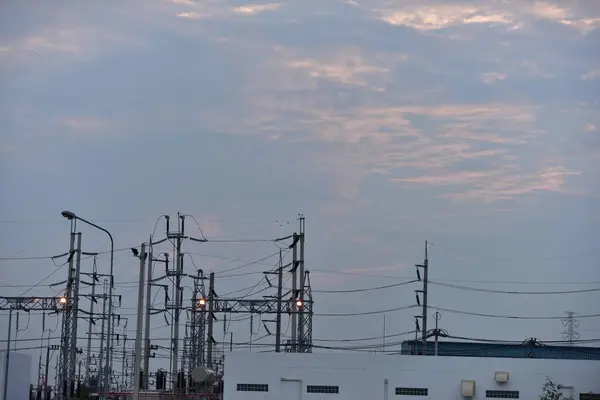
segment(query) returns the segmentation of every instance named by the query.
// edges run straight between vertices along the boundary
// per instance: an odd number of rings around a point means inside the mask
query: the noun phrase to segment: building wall
[[[13,352],[11,351],[9,359],[10,364],[9,369],[7,393],[7,400],[29,400],[31,377],[31,371],[32,359],[31,355]],[[0,397],[1,399],[4,382],[5,360],[6,351],[0,352]]]
[[[475,357],[518,358],[559,359],[580,360],[600,360],[600,347],[564,346],[545,345],[511,344],[455,342],[448,342],[440,341],[438,344],[438,356],[471,357]],[[411,340],[402,342],[401,354],[405,355],[414,354],[423,354],[423,342]],[[429,355],[434,355],[434,343],[428,342],[426,353]]]
[[[557,360],[449,357],[364,355],[348,354],[278,354],[231,352],[225,356],[224,400],[291,400],[308,399],[321,400],[328,399],[359,400],[416,399],[457,400],[463,398],[460,391],[461,380],[476,380],[476,399],[486,399],[486,390],[517,390],[521,399],[538,399],[543,385],[549,375],[558,384],[572,387],[575,399],[579,399],[579,393],[586,392],[600,393],[600,362],[585,360]],[[405,396],[395,395],[395,387],[428,388],[428,396]],[[339,386],[339,394],[319,394],[307,393],[307,385]],[[268,392],[249,392],[237,391],[237,384],[251,384],[268,385]],[[505,384],[495,383],[495,371],[509,372],[509,381]],[[281,381],[283,379],[300,381]]]

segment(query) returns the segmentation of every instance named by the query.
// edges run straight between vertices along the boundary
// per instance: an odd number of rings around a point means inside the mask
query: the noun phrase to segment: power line
[[[453,339],[469,341],[478,342],[492,343],[503,344],[522,344],[524,341],[509,340],[505,340],[489,339],[468,337],[452,335],[448,335],[444,337]],[[574,340],[573,343],[591,343],[600,342],[600,338],[596,338],[594,339],[588,339]],[[541,343],[564,344],[570,343],[569,341],[563,340],[540,340]]]
[[[260,259],[246,263],[242,265],[235,267],[223,270],[218,273],[215,273],[215,276],[218,277],[218,274],[239,270],[260,263],[277,255],[279,255],[279,251],[276,252],[271,254]]]
[[[275,239],[209,239],[211,240],[206,240],[206,242],[211,243],[250,243],[269,242],[274,242],[277,240]]]
[[[313,338],[313,341],[322,342],[354,342],[363,341],[380,340],[383,338],[389,338],[394,337],[405,336],[410,334],[414,334],[416,332],[413,330],[411,331],[404,332],[392,334],[387,334],[384,336],[367,337],[348,339],[317,339]]]
[[[12,257],[0,257],[0,261],[5,261],[28,260],[51,260],[62,257],[67,256],[69,252],[61,254],[52,256],[34,256]],[[138,245],[134,245],[128,247],[116,249],[114,251],[115,253],[129,250],[133,247],[139,246]],[[109,254],[111,251],[103,251],[101,252],[96,252],[92,255],[100,255]],[[81,253],[84,254],[86,253]]]
[[[472,312],[456,310],[439,307],[429,306],[430,309],[447,312],[459,314],[477,316],[493,318],[513,319],[534,320],[548,320],[563,319],[565,316],[521,316],[503,315],[480,313]],[[600,317],[600,314],[591,314],[587,315],[579,315],[578,318],[595,318]]]
[[[417,307],[415,304],[410,306],[406,306],[383,310],[370,311],[366,312],[348,313],[317,313],[313,314],[314,316],[329,317],[341,317],[352,316],[371,315],[398,311],[411,309]]]
[[[549,295],[570,294],[579,293],[596,292],[600,291],[600,288],[595,288],[574,290],[556,291],[512,291],[500,290],[481,288],[477,288],[465,286],[449,284],[436,281],[430,281],[430,283],[440,286],[457,289],[473,291],[491,293],[505,294],[524,295]]]
[[[408,281],[399,283],[386,285],[382,286],[366,288],[353,289],[345,290],[312,290],[313,293],[352,293],[369,291],[386,289],[389,288],[396,287],[416,282],[419,280],[412,280]]]
[[[32,286],[19,295],[19,298],[23,296],[40,285],[59,271],[65,266],[69,263],[68,259],[67,261],[59,266],[52,272],[45,277],[37,283]]]
[[[521,280],[517,281],[482,280],[454,279],[443,279],[437,278],[436,282],[455,282],[478,283],[503,284],[520,284],[559,285],[569,284],[576,285],[600,284],[600,281],[525,281]],[[390,275],[386,275],[363,272],[344,271],[326,270],[315,268],[311,268],[310,271],[313,272],[338,275],[360,276],[387,279],[399,279],[404,280],[413,278],[408,276]]]

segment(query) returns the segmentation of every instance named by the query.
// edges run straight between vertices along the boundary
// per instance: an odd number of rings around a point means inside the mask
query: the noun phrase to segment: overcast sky
[[[595,0],[543,2],[519,1],[311,0],[258,3],[248,1],[134,0],[126,1],[2,1],[0,5],[0,280],[2,295],[19,295],[57,269],[51,259],[27,259],[67,252],[70,224],[59,215],[66,208],[111,230],[119,251],[116,256],[117,290],[124,295],[123,315],[135,313],[138,262],[127,249],[148,239],[160,214],[193,214],[209,243],[184,242],[185,270],[192,275],[196,268],[217,273],[264,258],[235,272],[255,274],[217,278],[216,291],[221,294],[266,285],[261,273],[276,264],[278,248],[272,243],[210,243],[210,239],[273,239],[298,230],[297,213],[306,215],[306,264],[315,292],[375,287],[415,279],[415,264],[423,261],[424,242],[428,239],[431,282],[505,291],[571,291],[600,288],[599,256],[600,86],[600,4]],[[333,340],[383,336],[383,314],[329,317],[317,314],[364,313],[414,305],[417,283],[381,290],[350,293],[315,293],[314,344],[333,346],[374,345],[383,340],[337,342]],[[569,310],[584,316],[599,313],[600,292],[533,295],[482,292],[431,284],[429,304],[450,310],[508,316],[559,317]],[[494,318],[442,311],[441,327],[454,336],[510,340],[561,340],[562,321]],[[412,331],[418,308],[386,313],[386,335]],[[84,252],[108,251],[106,236],[80,224]],[[581,339],[600,338],[600,318],[579,318]],[[65,267],[26,295],[55,295],[48,284],[66,279]],[[249,320],[231,323],[235,343],[250,340]],[[40,338],[41,317],[34,315],[19,338]],[[154,329],[155,343],[167,346],[168,328]],[[197,226],[189,217],[185,229],[191,236],[202,237]],[[108,255],[97,257],[99,272],[108,272]],[[255,317],[253,339],[267,333]],[[155,238],[164,238],[164,222],[156,227]],[[215,329],[216,340],[223,341],[222,322]],[[83,271],[92,271],[92,257],[82,263]],[[131,316],[126,332],[132,338],[135,321]],[[152,318],[154,327],[165,325],[161,315]],[[392,344],[414,335],[386,338]],[[24,330],[28,317],[21,313],[19,327]],[[19,349],[40,343],[18,342]],[[152,360],[152,370],[167,364]],[[165,244],[155,251],[171,251]]]

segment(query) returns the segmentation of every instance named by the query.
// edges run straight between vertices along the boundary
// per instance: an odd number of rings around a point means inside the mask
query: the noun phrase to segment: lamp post
[[[114,241],[111,233],[107,230],[81,217],[70,211],[62,211],[60,215],[69,220],[78,220],[87,224],[107,234],[110,240],[110,278],[108,302],[108,321],[107,354],[104,369],[103,380],[104,378],[103,389],[103,397],[107,397],[107,391],[109,388],[109,369],[112,359],[110,351],[111,351],[112,337],[112,323],[113,319],[112,300],[114,280],[113,274],[114,264]]]

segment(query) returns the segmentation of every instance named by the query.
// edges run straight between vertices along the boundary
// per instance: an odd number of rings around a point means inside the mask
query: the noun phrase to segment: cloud
[[[23,38],[12,45],[4,47],[6,51],[15,54],[19,54],[25,52],[36,52],[51,51],[75,54],[79,54],[84,48],[83,42],[85,37],[89,37],[91,33],[88,29],[82,28],[77,29],[50,29],[35,35]]]
[[[325,51],[314,51],[312,56],[303,51],[278,46],[275,48],[276,62],[273,68],[287,68],[293,74],[297,71],[304,73],[306,77],[315,81],[326,80],[346,85],[359,86],[371,86],[371,81],[375,85],[383,81],[390,71],[389,67],[399,62],[404,62],[409,57],[404,54],[384,54],[368,58],[361,49],[351,46],[342,47]],[[293,75],[287,75],[292,79]]]
[[[177,16],[183,18],[194,19],[196,20],[204,18],[208,16],[208,14],[203,14],[196,12],[181,12],[177,14]]]
[[[532,29],[531,23],[540,20],[550,21],[575,28],[585,33],[587,33],[599,27],[600,22],[598,18],[590,18],[586,10],[577,10],[573,7],[569,8],[546,2],[513,1],[509,2],[503,1],[488,0],[480,1],[444,3],[429,1],[405,1],[379,2],[377,6],[373,6],[373,10],[378,14],[380,19],[392,25],[406,26],[423,32],[434,31],[465,25],[475,24],[493,26],[504,26],[513,30],[527,28]]]
[[[532,14],[540,18],[558,21],[564,20],[571,17],[572,13],[566,8],[561,7],[555,4],[552,4],[548,2],[536,2],[530,6],[529,11]]]
[[[484,83],[488,84],[492,84],[499,81],[506,79],[506,74],[494,72],[490,72],[492,73],[484,73],[481,78]]]
[[[373,51],[361,35],[339,42],[334,34],[318,42],[286,42],[275,35],[264,37],[252,30],[254,25],[244,18],[235,19],[243,31],[253,33],[230,36],[228,16],[235,14],[253,15],[280,9],[281,2],[234,7],[231,3],[173,0],[160,6],[153,4],[141,14],[152,26],[172,29],[173,43],[182,38],[210,42],[223,39],[214,58],[235,53],[235,62],[243,69],[231,68],[231,81],[218,87],[231,97],[227,113],[218,112],[218,107],[192,101],[169,114],[169,120],[201,126],[208,131],[241,135],[259,135],[266,139],[312,146],[310,167],[317,173],[328,174],[332,181],[330,187],[345,203],[359,198],[364,183],[373,175],[400,184],[446,186],[435,183],[435,176],[475,190],[495,190],[495,194],[516,196],[529,193],[515,188],[480,186],[491,170],[504,175],[508,181],[494,175],[499,182],[528,183],[549,167],[545,157],[531,158],[536,145],[544,151],[555,143],[541,117],[542,107],[523,98],[538,89],[528,86],[520,91],[513,88],[518,79],[556,76],[557,69],[534,53],[523,53],[520,48],[511,51],[519,56],[508,60],[504,54],[473,53],[481,42],[474,38],[467,43],[471,58],[465,60],[440,36],[427,36],[424,43],[432,43],[439,52],[421,52],[422,44],[396,46],[391,42]],[[389,33],[396,30],[371,19],[388,18],[387,22],[429,32],[449,28],[452,34],[472,33],[472,25],[491,25],[512,28],[525,21],[581,21],[581,12],[542,3],[492,1],[463,3],[392,1],[385,4],[377,0],[352,7],[357,16],[356,24],[371,23],[375,33]],[[72,54],[85,54],[95,42],[88,37],[98,29],[93,27],[81,36],[73,34],[78,30],[54,30],[55,34],[28,43]],[[88,118],[66,118],[60,124],[81,132],[98,132],[109,127],[105,121]],[[509,55],[515,39],[503,28],[495,32]],[[207,24],[184,23],[173,15],[188,19],[222,16]],[[153,116],[157,119],[170,107],[163,104]],[[412,32],[412,39],[425,37]],[[569,163],[562,159],[559,165],[567,167]],[[397,30],[400,38],[408,30]],[[277,23],[264,29],[278,29]],[[335,211],[336,202],[327,205]],[[570,174],[562,173],[561,182]],[[102,39],[110,43],[110,35]]]
[[[594,69],[596,70],[591,70],[587,72],[581,76],[581,79],[586,80],[591,80],[600,78],[600,69]]]
[[[403,10],[386,10],[381,12],[381,19],[386,22],[392,25],[401,25],[424,31],[437,30],[461,24],[514,24],[513,15],[509,13],[501,12],[464,5],[441,5],[433,6],[427,5],[420,7],[407,7]]]
[[[195,6],[199,5],[197,1],[189,0],[168,0],[169,3],[180,5]]]
[[[245,6],[240,6],[233,9],[234,13],[249,15],[254,15],[265,12],[278,10],[283,5],[280,3],[269,3],[265,4],[256,4]]]
[[[529,174],[521,172],[516,166],[508,165],[502,168],[494,170],[489,170],[454,172],[447,172],[434,175],[409,178],[393,179],[397,182],[413,183],[437,186],[461,186],[465,189],[443,195],[447,198],[457,200],[476,200],[491,201],[512,199],[516,196],[539,191],[550,191],[555,192],[562,191],[567,176],[582,174],[578,171],[573,171],[561,166],[551,167]]]
[[[572,171],[564,167],[558,166],[556,167],[549,167],[535,173],[527,174],[516,173],[510,174],[505,174],[500,171],[497,174],[488,176],[484,179],[477,182],[471,182],[473,188],[444,195],[448,198],[458,200],[482,200],[486,201],[507,200],[513,199],[517,196],[521,195],[534,193],[538,191],[561,192],[566,181],[566,177],[570,175],[580,175],[581,171]]]
[[[567,20],[559,21],[564,25],[569,26],[577,29],[583,33],[587,34],[599,28],[600,26],[600,18],[582,18],[584,19],[571,20]]]
[[[68,117],[62,119],[58,121],[59,124],[69,128],[76,134],[84,133],[94,133],[104,131],[110,127],[111,125],[110,121],[93,117]]]

